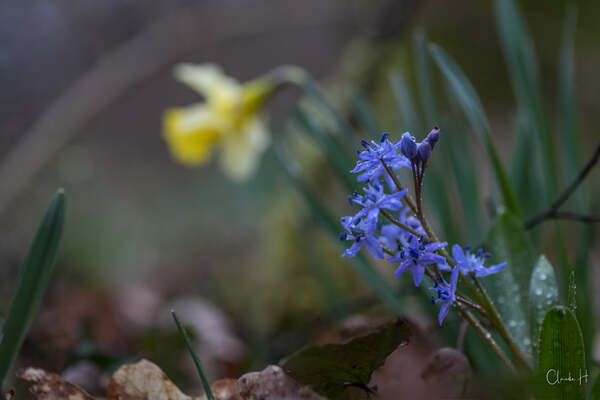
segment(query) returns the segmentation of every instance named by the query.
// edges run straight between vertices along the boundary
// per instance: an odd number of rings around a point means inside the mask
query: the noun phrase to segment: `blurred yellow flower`
[[[272,80],[261,78],[242,84],[238,83],[235,79],[224,75],[217,66],[209,64],[203,65],[181,64],[175,68],[175,77],[202,95],[206,101],[185,107],[170,108],[166,111],[163,120],[164,137],[174,158],[184,165],[197,166],[208,162],[216,147],[220,148],[220,164],[223,170],[232,180],[245,180],[255,172],[261,156],[269,145],[270,137],[266,123],[259,113],[260,108],[266,97],[276,86]]]

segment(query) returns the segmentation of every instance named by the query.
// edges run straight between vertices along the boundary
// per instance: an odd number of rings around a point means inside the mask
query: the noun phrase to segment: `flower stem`
[[[531,367],[524,352],[521,349],[515,341],[503,322],[499,314],[489,296],[484,288],[476,277],[472,276],[471,278],[480,294],[480,303],[488,312],[490,321],[494,326],[500,335],[507,344],[514,358],[519,364],[522,367],[526,370],[531,370]]]
[[[398,192],[399,191],[403,190],[403,187],[396,176],[391,169],[383,159],[380,160],[386,171],[396,186]],[[402,199],[411,210],[413,213],[417,214],[417,209],[412,200],[408,194],[406,194]]]
[[[391,222],[399,227],[404,230],[418,237],[422,237],[422,235],[415,230],[404,224],[396,219],[386,211],[382,209],[380,209],[380,213],[385,217]]]
[[[507,368],[512,372],[516,372],[515,368],[510,360],[491,335],[475,317],[467,310],[461,305],[457,303],[456,306],[463,318],[470,323],[486,342],[487,342]]]

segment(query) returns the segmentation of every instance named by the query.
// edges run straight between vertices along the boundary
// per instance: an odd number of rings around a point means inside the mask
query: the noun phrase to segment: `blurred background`
[[[328,336],[328,328],[336,325],[340,306],[357,313],[384,314],[376,299],[339,256],[340,250],[310,219],[301,201],[281,173],[271,152],[266,155],[256,176],[242,185],[228,181],[214,163],[198,169],[188,169],[172,161],[162,137],[162,115],[165,108],[199,101],[196,93],[172,79],[172,67],[179,62],[217,63],[229,74],[244,82],[284,63],[302,66],[323,84],[329,96],[342,112],[350,113],[352,94],[359,92],[371,105],[382,129],[401,134],[387,74],[396,67],[404,71],[409,87],[416,87],[412,46],[414,29],[423,28],[429,39],[442,45],[461,65],[482,98],[502,159],[508,162],[518,116],[490,2],[429,0],[329,1],[188,0],[145,2],[127,0],[83,1],[48,0],[6,0],[0,3],[0,77],[0,316],[7,310],[23,258],[50,196],[57,187],[65,187],[68,201],[66,227],[54,279],[23,351],[23,362],[88,378],[83,369],[109,370],[124,360],[148,357],[193,390],[198,384],[167,311],[174,306],[195,330],[200,351],[209,361],[210,377],[236,376],[249,369],[261,368],[307,343]],[[600,67],[600,4],[591,1],[578,4],[575,74],[581,156],[586,159],[598,140],[594,119],[600,105],[598,71]],[[558,135],[558,64],[566,1],[523,1],[521,6],[539,57],[542,91],[551,126]],[[300,92],[286,89],[271,102],[269,110],[273,133],[283,130]],[[341,216],[347,209],[344,190],[328,190],[327,198]],[[308,151],[314,179],[328,181]],[[332,275],[336,288],[323,288],[322,271]],[[481,198],[482,227],[487,227],[486,198]],[[587,185],[599,183],[597,171],[588,178]],[[598,242],[594,243],[591,259],[598,261]],[[483,189],[489,171],[482,167]],[[422,318],[417,304],[414,318]],[[470,237],[476,245],[484,238]],[[86,386],[93,392],[97,381]],[[423,317],[423,327],[433,323]]]

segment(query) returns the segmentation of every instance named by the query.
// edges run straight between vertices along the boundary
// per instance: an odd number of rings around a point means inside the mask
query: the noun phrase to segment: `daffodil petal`
[[[222,142],[223,148],[220,160],[221,167],[228,176],[233,180],[241,181],[249,178],[256,170],[260,159],[270,142],[270,135],[264,122],[258,117],[254,117],[244,122],[241,130],[236,132],[231,132],[225,135]]]
[[[208,161],[216,144],[222,135],[222,129],[221,122],[214,115],[206,104],[198,104],[183,108],[173,108],[166,111],[163,120],[164,137],[169,147],[171,154],[177,161],[185,165],[194,166],[202,164]]]
[[[184,63],[176,66],[174,70],[175,78],[186,85],[195,90],[203,96],[210,102],[216,97],[233,97],[240,98],[241,85],[233,78],[223,74],[220,68],[213,64],[196,64]]]

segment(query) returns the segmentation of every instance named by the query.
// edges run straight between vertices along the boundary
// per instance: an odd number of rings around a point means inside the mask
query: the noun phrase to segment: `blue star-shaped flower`
[[[450,283],[447,283],[440,275],[440,282],[436,281],[431,289],[437,291],[437,298],[432,298],[432,302],[437,303],[443,303],[438,314],[438,321],[440,326],[447,315],[452,304],[456,299],[456,290],[459,272],[459,268],[455,267],[451,272]]]
[[[353,217],[344,217],[340,220],[346,231],[340,235],[340,240],[351,240],[355,242],[342,255],[342,257],[354,257],[362,247],[364,245],[368,252],[378,259],[384,259],[384,254],[381,245],[378,240],[378,239],[373,236],[373,232],[369,233],[366,226],[367,222],[365,219],[359,219],[355,221]]]
[[[404,247],[408,246],[408,242],[412,234],[399,227],[398,225],[392,223],[381,226],[381,240],[388,250],[400,250]],[[398,214],[394,215],[398,221],[411,228],[423,236],[427,235],[425,231],[422,227],[421,224],[417,218],[411,215],[407,216],[409,209],[407,206]]]
[[[402,197],[409,191],[406,189],[390,194],[386,194],[382,186],[377,180],[367,185],[363,190],[364,194],[360,195],[356,192],[348,198],[351,205],[358,205],[362,207],[353,218],[355,224],[360,218],[365,219],[368,233],[372,234],[375,230],[381,209],[385,209],[391,211],[397,211],[402,210],[403,206],[402,201]]]
[[[426,265],[433,264],[445,263],[446,259],[434,252],[446,246],[447,242],[436,242],[428,243],[422,239],[418,239],[412,234],[408,241],[407,246],[398,251],[394,256],[387,259],[391,262],[396,262],[400,261],[400,265],[395,272],[396,279],[410,268],[412,272],[415,286],[419,286],[423,277]]]
[[[464,247],[464,251],[460,246],[455,244],[452,248],[452,254],[457,266],[462,274],[466,275],[472,273],[477,277],[482,277],[502,271],[506,267],[506,262],[488,267],[484,267],[485,259],[491,255],[488,253],[484,253],[482,249],[478,249],[476,253],[471,253],[468,247]],[[450,268],[445,265],[442,269],[447,270]]]
[[[349,172],[354,173],[361,173],[357,179],[360,182],[371,181],[384,175],[391,188],[394,182],[391,182],[382,163],[382,159],[392,170],[396,170],[402,167],[410,168],[410,161],[401,154],[397,154],[400,146],[400,142],[393,142],[387,139],[388,133],[383,133],[379,144],[372,140],[370,144],[362,139],[361,143],[366,150],[358,152],[358,156],[359,160],[354,168]]]

